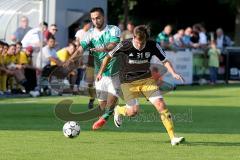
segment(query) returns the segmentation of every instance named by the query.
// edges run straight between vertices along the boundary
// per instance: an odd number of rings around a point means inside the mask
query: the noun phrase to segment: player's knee
[[[136,106],[132,106],[134,107],[130,107],[132,108],[128,110],[128,115],[131,116],[136,116],[138,113],[139,109],[138,108],[140,107]]]
[[[161,99],[157,100],[156,100],[154,104],[159,113],[165,109],[166,107],[166,106],[163,100]]]

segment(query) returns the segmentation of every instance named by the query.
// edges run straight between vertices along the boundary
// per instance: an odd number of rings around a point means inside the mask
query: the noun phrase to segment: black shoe
[[[92,109],[94,106],[94,100],[96,99],[90,99],[88,105],[88,109]]]

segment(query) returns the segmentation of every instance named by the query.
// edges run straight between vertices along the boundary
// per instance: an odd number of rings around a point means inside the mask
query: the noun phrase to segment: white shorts
[[[120,83],[119,76],[118,74],[111,77],[105,76],[103,76],[99,81],[95,81],[95,85],[97,97],[99,101],[106,101],[109,93],[110,94],[111,94],[117,97],[119,97],[120,87]]]

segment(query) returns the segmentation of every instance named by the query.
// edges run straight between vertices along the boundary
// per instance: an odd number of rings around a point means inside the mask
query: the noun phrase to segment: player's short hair
[[[150,34],[149,27],[145,25],[140,25],[136,27],[135,26],[133,33],[134,37],[138,37],[139,39],[144,40],[144,39],[147,40],[150,36]]]
[[[98,12],[102,14],[104,17],[104,12],[103,8],[99,7],[95,7],[90,10],[90,14],[94,12]]]

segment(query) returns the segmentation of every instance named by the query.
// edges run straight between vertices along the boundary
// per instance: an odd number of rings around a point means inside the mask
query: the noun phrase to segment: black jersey
[[[131,82],[137,80],[151,77],[150,68],[150,63],[151,57],[155,55],[161,61],[165,61],[166,57],[165,53],[159,45],[155,41],[149,40],[146,43],[145,47],[141,50],[140,51],[136,49],[133,45],[132,39],[127,39],[118,44],[109,54],[111,57],[115,56],[120,59],[120,64],[119,68],[120,74],[120,79],[121,83]]]

